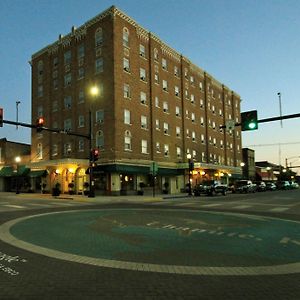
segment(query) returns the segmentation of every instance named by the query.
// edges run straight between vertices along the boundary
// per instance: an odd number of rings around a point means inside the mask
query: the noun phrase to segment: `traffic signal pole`
[[[92,144],[92,114],[90,109],[89,112],[89,150],[90,154],[89,159],[89,192],[88,197],[92,198],[95,197],[94,187],[93,168],[94,160],[94,156]]]
[[[267,118],[263,119],[257,120],[257,123],[264,123],[276,121],[287,119],[298,118],[300,117],[300,113],[298,113],[296,114],[287,115],[276,117]],[[219,127],[221,128],[219,129],[224,128],[222,129],[226,128],[226,125],[223,125]],[[235,126],[241,126],[241,123],[235,123]]]

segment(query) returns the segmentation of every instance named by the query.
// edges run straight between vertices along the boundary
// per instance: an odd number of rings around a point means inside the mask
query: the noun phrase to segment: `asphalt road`
[[[0,269],[1,299],[300,299],[300,190],[291,190],[250,194],[209,197],[154,198],[148,197],[130,197],[83,199],[79,197],[72,199],[55,199],[43,196],[0,194]]]

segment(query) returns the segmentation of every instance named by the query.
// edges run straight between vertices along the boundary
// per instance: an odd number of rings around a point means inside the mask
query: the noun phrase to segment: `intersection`
[[[101,295],[107,298],[124,298],[124,291],[128,298],[143,299],[176,299],[175,293],[185,299],[222,299],[222,295],[231,295],[234,300],[243,289],[248,292],[244,299],[251,299],[255,296],[262,300],[262,290],[266,299],[279,294],[288,299],[296,299],[300,292],[297,283],[300,272],[300,229],[300,209],[299,190],[269,193],[258,193],[254,195],[229,195],[225,197],[182,197],[174,198],[128,197],[98,198],[92,201],[77,197],[62,199],[32,198],[27,195],[17,197],[13,195],[2,196],[0,203],[1,226],[0,231],[0,276],[6,287],[4,291],[6,299],[18,298],[15,293],[21,293],[23,298],[40,295],[36,287],[41,285],[45,291],[48,282],[52,282],[52,289],[44,298],[63,298],[63,294],[67,292],[73,298],[97,298]],[[87,279],[97,285],[110,285],[114,290],[110,292],[107,288],[99,290],[90,289]],[[69,278],[64,285],[56,279],[64,277]],[[152,290],[146,287],[159,285],[159,289]],[[228,278],[232,289],[228,290]],[[202,285],[198,284],[200,277]]]

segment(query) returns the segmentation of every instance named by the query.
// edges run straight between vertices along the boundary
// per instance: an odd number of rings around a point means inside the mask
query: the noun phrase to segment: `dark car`
[[[290,185],[289,181],[282,181],[277,183],[278,189],[282,190],[286,190],[291,189],[291,185]]]
[[[267,190],[266,185],[266,183],[262,181],[256,183],[257,189],[257,191],[262,192],[262,191],[266,191]]]
[[[202,183],[195,186],[193,190],[195,196],[199,196],[202,194],[212,196],[219,193],[223,195],[226,195],[227,193],[228,187],[226,184],[222,184],[220,181],[212,180],[208,180],[210,181],[205,181]]]
[[[266,185],[266,190],[271,191],[275,191],[277,188],[276,184],[272,182],[267,182]]]
[[[251,193],[249,192],[255,193],[257,188],[256,184],[252,183],[252,181],[248,180],[241,180],[237,182],[236,181],[235,188],[235,192],[244,193]]]

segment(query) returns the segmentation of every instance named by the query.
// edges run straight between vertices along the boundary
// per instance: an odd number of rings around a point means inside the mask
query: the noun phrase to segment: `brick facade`
[[[218,128],[230,119],[240,122],[240,96],[195,65],[187,58],[179,54],[154,35],[140,26],[133,20],[115,7],[111,7],[77,29],[73,28],[71,33],[36,53],[32,57],[32,123],[40,115],[44,115],[46,127],[68,129],[87,135],[89,122],[88,111],[92,110],[93,147],[99,147],[101,152],[100,166],[114,165],[116,170],[118,165],[149,166],[152,161],[156,161],[161,169],[186,170],[187,153],[191,154],[197,170],[205,169],[213,172],[240,173],[241,151],[241,134],[239,126],[232,133]],[[87,168],[89,149],[88,140],[67,135],[46,132],[38,133],[32,130],[32,161],[47,167],[52,166],[53,170],[60,164],[68,166],[73,163],[82,168]],[[120,174],[112,170],[106,183],[106,190],[113,190],[112,185]],[[89,91],[95,84],[99,89],[99,96],[92,96]]]

